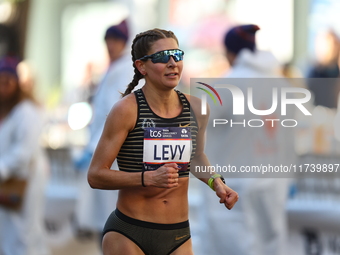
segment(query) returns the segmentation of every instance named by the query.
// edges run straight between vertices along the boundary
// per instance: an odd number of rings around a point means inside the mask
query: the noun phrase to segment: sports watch
[[[215,191],[214,187],[213,183],[214,185],[214,181],[216,178],[220,178],[225,185],[225,180],[223,176],[219,174],[215,174],[211,176],[208,181],[208,184],[211,189]]]

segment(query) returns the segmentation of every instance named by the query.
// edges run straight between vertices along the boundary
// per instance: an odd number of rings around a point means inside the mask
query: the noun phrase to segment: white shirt
[[[286,254],[283,249],[287,246],[286,239],[286,229],[285,206],[288,186],[286,179],[258,178],[240,178],[228,179],[228,174],[224,174],[226,184],[239,193],[239,200],[230,212],[219,203],[215,193],[207,189],[203,191],[204,203],[202,212],[206,214],[207,230],[202,238],[207,243],[205,252],[214,255],[224,254],[237,255],[282,255]],[[280,126],[274,129],[264,127],[260,128],[246,128],[237,125],[233,127],[225,126],[223,134],[207,136],[206,153],[212,165],[218,164],[236,166],[239,170],[241,165],[250,166],[255,166],[265,162],[276,165],[282,162],[291,162],[294,156],[293,129],[285,129]],[[253,103],[255,109],[269,109],[272,104],[272,94],[265,79],[258,78],[276,78],[278,82],[283,77],[278,76],[279,63],[271,53],[260,51],[252,52],[246,49],[239,53],[231,70],[225,77],[243,79],[247,82],[240,82],[239,87],[246,96],[249,84],[254,84],[256,79],[263,82],[256,83],[253,89]],[[262,119],[267,116],[255,116],[248,111],[243,115],[233,115],[231,110],[232,102],[230,94],[222,98],[225,111],[221,112],[211,111],[211,118],[233,119],[236,123],[251,119]],[[289,86],[289,84],[277,82],[277,86]],[[275,116],[279,119],[289,117]]]
[[[45,255],[50,254],[45,241],[44,224],[44,210],[45,186],[47,182],[47,177],[48,167],[47,160],[39,144],[40,133],[43,125],[42,113],[40,109],[29,100],[24,100],[14,107],[8,116],[4,119],[0,125],[0,175],[3,180],[13,176],[27,177],[29,181],[23,206],[20,212],[13,212],[0,207],[0,255]]]

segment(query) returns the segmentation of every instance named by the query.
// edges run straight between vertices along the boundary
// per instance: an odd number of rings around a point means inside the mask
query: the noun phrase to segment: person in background
[[[107,218],[116,205],[117,195],[117,191],[112,191],[94,190],[89,187],[86,178],[87,175],[86,170],[88,169],[92,155],[100,138],[107,116],[114,103],[118,101],[121,97],[121,93],[125,91],[126,87],[130,82],[129,77],[133,76],[133,68],[131,62],[131,57],[126,52],[126,48],[129,37],[127,22],[128,21],[124,20],[119,24],[111,26],[107,29],[104,37],[109,57],[110,64],[92,99],[93,117],[89,127],[90,135],[90,139],[80,158],[76,160],[76,168],[81,171],[79,196],[76,207],[76,221],[81,234],[95,232],[101,237],[100,234]]]
[[[340,90],[340,81],[339,77],[340,73],[339,69],[340,41],[337,34],[332,30],[330,30],[325,33],[319,34],[319,37],[317,37],[316,46],[316,53],[317,61],[310,69],[307,75],[307,83],[309,90],[313,93],[314,97],[314,105],[318,107],[318,105],[330,108],[336,109],[338,106],[338,98]]]
[[[232,211],[227,212],[212,202],[212,195],[207,192],[203,192],[205,204],[201,211],[205,214],[207,229],[202,235],[204,242],[205,254],[216,255],[222,254],[237,255],[285,255],[287,228],[285,208],[289,185],[287,179],[275,178],[252,178],[255,176],[245,174],[239,178],[228,178],[226,184],[239,193],[240,199]],[[251,128],[240,125],[232,126],[225,125],[223,132],[215,133],[208,129],[206,153],[213,165],[235,166],[237,170],[242,166],[255,166],[266,163],[279,166],[286,159],[290,162],[294,157],[293,129],[283,129],[277,125],[273,127],[266,124],[262,127]],[[239,87],[245,96],[248,88],[255,83],[253,101],[254,109],[269,109],[272,105],[272,86],[280,83],[280,64],[270,52],[261,51],[256,48],[255,35],[260,27],[250,24],[233,27],[227,32],[224,39],[224,43],[226,50],[226,56],[230,64],[231,68],[224,78],[234,78],[228,82]],[[233,100],[228,93],[221,93],[224,112],[211,111],[211,119],[231,119],[235,122],[240,123],[244,120],[255,119],[279,119],[275,112],[270,116],[255,116],[245,110],[245,115],[232,115]]]
[[[27,179],[28,183],[22,208],[18,211],[10,210],[0,206],[0,255],[46,255],[50,254],[45,238],[44,219],[45,195],[45,189],[48,179],[48,172],[49,166],[47,158],[39,144],[40,136],[43,126],[43,112],[40,106],[37,104],[32,95],[23,90],[21,86],[17,71],[17,67],[19,63],[17,58],[6,56],[0,60],[0,173],[0,183],[14,176]]]

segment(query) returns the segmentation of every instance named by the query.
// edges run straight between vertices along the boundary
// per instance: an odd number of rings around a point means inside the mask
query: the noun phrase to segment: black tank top
[[[176,90],[176,91],[183,106],[182,111],[177,117],[171,118],[163,118],[155,114],[150,108],[142,90],[140,89],[134,92],[137,102],[138,108],[138,112],[136,124],[133,130],[129,133],[118,154],[117,159],[119,170],[130,172],[139,172],[145,170],[147,170],[144,163],[145,158],[143,159],[144,142],[146,129],[147,130],[159,129],[167,131],[171,137],[171,129],[177,129],[186,135],[187,131],[191,134],[191,139],[183,139],[186,140],[190,140],[191,149],[191,153],[189,161],[193,158],[196,148],[196,138],[198,130],[198,125],[195,116],[190,110],[190,104],[184,94]],[[182,142],[178,140],[180,142],[173,141],[174,145],[165,145],[162,152],[151,152],[155,154],[155,158],[160,158],[165,155],[169,158],[169,162],[176,162],[176,160],[171,161],[171,156],[173,152],[181,152],[180,145]],[[188,177],[190,169],[190,162],[187,168],[182,168],[186,170],[179,171],[179,177]],[[161,140],[170,140],[168,139],[158,139]],[[156,133],[159,131],[151,131]],[[174,146],[170,148],[169,146]]]

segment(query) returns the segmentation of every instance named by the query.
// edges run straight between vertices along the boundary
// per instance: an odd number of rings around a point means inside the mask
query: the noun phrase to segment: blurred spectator
[[[106,118],[113,105],[121,98],[121,93],[125,91],[126,87],[130,82],[130,79],[133,75],[133,68],[130,55],[126,53],[127,47],[127,42],[129,38],[129,33],[126,19],[119,24],[109,27],[106,31],[105,36],[105,40],[110,60],[110,65],[102,80],[99,84],[96,92],[93,97],[93,118],[89,128],[90,130],[90,140],[83,152],[81,157],[76,162],[76,167],[82,172],[78,202],[76,210],[76,217],[78,224],[80,230],[90,231],[101,235],[106,220],[110,214],[116,207],[117,191],[108,191],[91,189],[87,180],[87,170],[94,151],[98,142],[103,129]]]
[[[28,92],[22,90],[17,71],[18,60],[13,57],[5,57],[0,60],[0,169],[0,182],[15,176],[20,178],[24,178],[28,180],[23,207],[18,211],[13,211],[0,207],[0,255],[45,255],[50,254],[45,241],[44,225],[45,189],[47,182],[48,161],[39,144],[39,139],[43,124],[42,111],[33,98]]]
[[[323,78],[321,79],[308,79],[308,87],[310,91],[314,94],[314,105],[319,105],[324,106],[330,108],[337,108],[337,102],[340,89],[339,70],[339,64],[340,42],[338,36],[331,30],[324,34],[320,34],[316,42],[316,51],[317,63],[312,67],[307,76],[307,78]]]
[[[285,208],[288,191],[288,179],[272,178],[255,178],[251,175],[246,173],[238,178],[229,178],[225,173],[226,184],[239,194],[239,201],[232,210],[227,212],[221,207],[212,202],[214,194],[210,192],[204,192],[204,198],[205,204],[203,210],[206,214],[207,228],[204,232],[205,254],[214,255],[224,254],[235,255],[285,255],[287,229]],[[294,158],[294,148],[292,128],[284,128],[279,125],[274,126],[265,124],[261,127],[244,127],[239,123],[246,122],[250,119],[280,119],[276,111],[269,116],[258,116],[246,111],[244,115],[232,115],[232,104],[233,100],[228,93],[221,93],[223,104],[223,112],[211,111],[211,119],[227,119],[240,124],[232,126],[225,125],[222,132],[218,133],[208,126],[207,153],[212,166],[236,166],[236,170],[243,166],[259,166],[263,164],[279,165]],[[232,69],[224,78],[231,78],[227,80],[240,88],[244,95],[248,94],[248,86],[254,89],[253,104],[255,109],[269,109],[272,105],[272,87],[290,86],[279,75],[281,71],[281,65],[270,52],[262,51],[256,49],[255,34],[259,27],[255,25],[245,25],[232,28],[225,36],[224,43],[227,51],[226,55]]]

